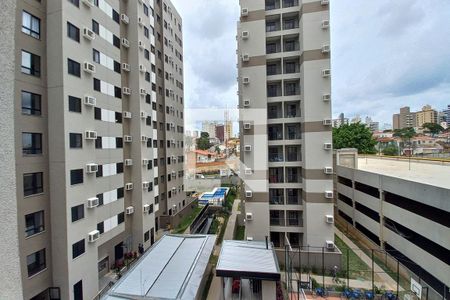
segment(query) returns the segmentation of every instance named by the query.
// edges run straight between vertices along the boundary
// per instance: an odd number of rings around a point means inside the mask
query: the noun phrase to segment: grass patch
[[[237,196],[236,188],[235,187],[231,187],[227,196],[225,200],[225,201],[224,205],[229,212],[233,211],[232,210],[233,204]]]
[[[349,271],[349,278],[356,279],[363,279],[367,280],[371,279],[371,271],[368,265],[363,261],[359,257],[354,251],[350,248],[335,234],[335,243],[337,247],[341,250],[342,254],[342,269],[339,273],[340,277],[347,277],[346,271]],[[347,270],[347,261],[348,263],[349,270]]]
[[[209,230],[209,233],[212,234],[217,234],[218,228],[219,230],[220,220],[219,222],[218,218],[214,218],[214,219]]]
[[[216,243],[216,245],[218,245],[222,244],[223,239],[224,235],[227,225],[229,217],[229,215],[227,214],[223,214],[223,223],[221,224],[220,231],[217,238]]]
[[[183,217],[179,225],[173,231],[174,234],[183,234],[200,212],[202,209],[202,207],[198,206],[194,208],[194,209],[190,214]]]
[[[245,234],[245,226],[237,226],[235,234],[235,238],[233,239],[238,240],[244,240]]]

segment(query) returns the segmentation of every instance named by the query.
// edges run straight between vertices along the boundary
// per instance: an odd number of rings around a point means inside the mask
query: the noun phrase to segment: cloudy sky
[[[331,6],[331,17],[333,89],[333,115],[336,116],[343,111],[348,118],[358,114],[362,117],[369,116],[382,123],[392,123],[392,114],[402,106],[409,105],[413,110],[417,110],[427,103],[440,110],[450,104],[450,0],[379,0],[375,1],[359,0],[334,0]],[[236,24],[239,14],[238,0],[172,0],[182,16],[184,25],[185,95],[187,108],[235,108],[237,104],[236,65]]]

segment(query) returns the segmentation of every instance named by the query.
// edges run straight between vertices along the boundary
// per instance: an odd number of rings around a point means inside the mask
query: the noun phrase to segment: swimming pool
[[[222,205],[226,195],[228,194],[229,188],[225,187],[218,187],[220,188],[216,188],[211,192],[207,192],[202,194],[199,198],[199,204],[203,204],[204,206],[207,202],[211,205]]]

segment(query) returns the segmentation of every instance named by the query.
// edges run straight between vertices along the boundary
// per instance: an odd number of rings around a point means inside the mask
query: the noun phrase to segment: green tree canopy
[[[389,146],[388,146],[382,150],[383,155],[390,156],[395,156],[399,155],[399,149],[395,146],[391,145]]]
[[[440,124],[434,123],[426,123],[421,126],[433,135],[439,134],[440,133],[444,131],[444,129]]]
[[[211,145],[209,141],[209,133],[205,132],[201,132],[201,134],[200,138],[198,138],[196,142],[197,142],[197,149],[204,150],[210,149]]]
[[[337,128],[333,128],[333,144],[335,149],[350,148],[354,148],[358,149],[358,153],[367,154],[371,154],[376,153],[375,144],[376,146],[376,140],[373,139],[372,134],[369,128],[359,122],[358,123],[348,124],[350,125],[345,124]]]
[[[401,138],[403,142],[404,142],[410,139],[416,135],[414,128],[410,127],[407,128],[397,129],[394,130],[394,132],[393,136]]]

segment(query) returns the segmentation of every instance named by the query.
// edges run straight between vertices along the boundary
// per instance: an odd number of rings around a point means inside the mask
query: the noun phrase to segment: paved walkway
[[[234,237],[234,229],[237,217],[237,215],[241,213],[237,210],[241,201],[236,198],[233,204],[232,212],[228,220],[227,226],[224,235],[223,240],[232,240]],[[220,300],[221,282],[220,278],[215,276],[215,273],[212,281],[208,295],[207,300]],[[217,245],[214,250],[214,255],[218,256],[220,252],[221,245]],[[215,270],[212,271],[215,272]]]
[[[375,280],[381,282],[380,284],[376,284],[379,288],[382,284],[385,288],[396,291],[397,287],[396,281],[381,268],[378,264],[374,262]],[[335,234],[350,248],[354,249],[358,249],[360,251],[354,251],[357,256],[368,266],[371,271],[372,267],[372,259],[367,255],[352,241],[344,234],[337,228],[335,226]],[[399,289],[403,290],[400,286]]]

